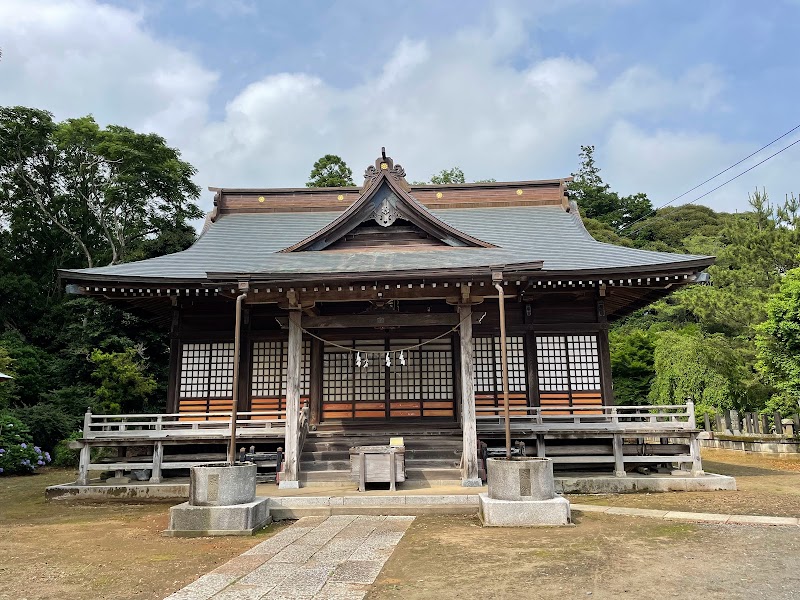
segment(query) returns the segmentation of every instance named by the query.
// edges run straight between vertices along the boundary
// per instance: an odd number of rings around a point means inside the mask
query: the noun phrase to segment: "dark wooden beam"
[[[458,315],[445,313],[386,313],[382,314],[340,315],[304,317],[303,322],[304,329],[329,329],[410,327],[456,326],[459,322]],[[472,317],[473,324],[479,322],[484,312],[476,310]],[[275,317],[282,327],[288,328],[288,316],[284,317]]]

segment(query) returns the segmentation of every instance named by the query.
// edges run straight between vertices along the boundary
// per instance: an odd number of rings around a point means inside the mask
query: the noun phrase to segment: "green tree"
[[[785,415],[796,412],[800,409],[800,269],[795,269],[788,272],[781,283],[778,293],[772,297],[766,307],[767,319],[757,327],[758,368],[775,388],[777,393],[770,398],[769,409],[779,410]]]
[[[659,334],[656,340],[654,358],[655,376],[650,392],[650,401],[654,404],[679,404],[690,398],[694,400],[702,410],[733,409],[751,409],[746,387],[742,383],[747,379],[744,368],[728,338],[721,334],[706,335],[696,328],[680,331],[665,331]]]
[[[639,193],[622,197],[610,190],[610,185],[604,182],[600,175],[600,170],[594,159],[595,146],[581,146],[580,158],[581,164],[578,171],[572,174],[574,180],[568,185],[569,197],[576,201],[583,216],[602,222],[619,231],[636,221],[643,218],[652,213],[652,205],[645,194]]]
[[[352,171],[341,157],[330,154],[326,154],[315,162],[310,173],[309,180],[306,184],[307,187],[342,187],[355,185],[352,178]]]
[[[142,358],[141,354],[131,347],[124,351],[109,353],[98,350],[93,351],[90,358],[95,367],[92,376],[98,383],[95,394],[99,401],[102,410],[107,413],[136,412],[142,411],[157,386],[155,379],[146,373],[146,365]]]
[[[617,330],[610,332],[611,356],[611,364],[614,383],[614,396],[616,404],[629,405],[639,405],[647,403],[651,383],[655,375],[655,335],[648,330],[633,329],[633,330]]]
[[[431,184],[456,184],[465,183],[465,175],[461,168],[457,166],[450,169],[444,169],[437,174],[432,175],[430,181]]]
[[[196,169],[180,159],[180,152],[167,146],[164,139],[154,134],[140,134],[122,126],[110,125],[103,129],[89,116],[56,123],[49,112],[23,107],[4,108],[0,109],[0,208],[9,218],[14,242],[39,249],[54,232],[59,242],[78,251],[83,260],[81,267],[124,262],[135,246],[165,230],[184,227],[189,221],[203,215],[193,200],[199,197],[199,188],[191,181]]]

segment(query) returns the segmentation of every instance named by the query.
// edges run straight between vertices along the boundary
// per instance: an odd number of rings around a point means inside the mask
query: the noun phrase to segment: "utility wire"
[[[648,214],[628,224],[619,230],[621,232],[644,220],[649,218],[659,210],[671,204],[739,165],[800,128],[799,124],[749,155],[690,189],[662,205],[654,209]],[[798,143],[800,139],[796,141],[742,172],[709,191],[689,202],[686,204],[692,204],[748,172]]]

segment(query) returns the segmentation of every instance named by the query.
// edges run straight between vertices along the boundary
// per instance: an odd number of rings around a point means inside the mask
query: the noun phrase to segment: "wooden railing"
[[[551,407],[513,407],[509,418],[512,430],[529,430],[542,433],[561,431],[599,430],[618,431],[630,430],[643,431],[678,430],[696,430],[694,403],[689,402],[683,405],[633,406],[576,406],[555,409]],[[476,418],[478,430],[482,432],[504,426],[504,407],[482,407]]]
[[[231,412],[189,412],[158,414],[123,414],[101,415],[86,412],[84,420],[83,436],[85,440],[107,439],[121,437],[136,437],[158,439],[169,437],[212,437],[229,435]],[[261,411],[238,412],[236,421],[237,435],[264,435],[271,436],[282,435],[285,427],[285,410],[265,410]]]

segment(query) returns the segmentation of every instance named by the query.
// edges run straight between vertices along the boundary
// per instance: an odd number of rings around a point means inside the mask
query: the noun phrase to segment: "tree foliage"
[[[611,191],[610,185],[604,182],[600,176],[600,169],[596,164],[594,157],[595,146],[582,146],[579,156],[581,163],[579,170],[572,174],[573,180],[568,187],[570,198],[576,201],[583,216],[602,222],[619,231],[636,221],[645,217],[652,213],[652,205],[645,194],[639,193],[628,196],[620,196],[615,192]]]
[[[101,410],[107,414],[129,413],[142,411],[149,396],[157,387],[155,379],[146,373],[146,365],[140,352],[133,348],[127,348],[121,352],[106,352],[96,349],[92,351],[90,358],[95,367],[91,376],[99,383],[95,393],[99,401]]]
[[[432,175],[430,181],[431,184],[456,184],[465,183],[465,176],[463,170],[457,166],[449,169],[444,169],[437,174]]]
[[[800,410],[800,269],[794,269],[787,273],[777,294],[771,298],[766,308],[767,319],[757,327],[758,368],[775,388],[776,392],[771,398],[769,407],[787,414]]]
[[[330,154],[326,154],[315,162],[310,173],[309,180],[306,184],[307,187],[342,187],[355,185],[352,178],[352,171],[341,157]]]
[[[200,191],[191,179],[196,170],[160,137],[113,125],[100,127],[90,116],[58,122],[46,111],[22,107],[0,107],[0,363],[15,379],[0,385],[0,407],[24,424],[38,444],[48,450],[78,429],[87,406],[95,410],[114,403],[139,409],[163,408],[167,383],[169,346],[165,331],[133,315],[84,297],[65,296],[58,282],[57,269],[102,265],[153,257],[187,248],[197,237],[190,221],[202,215],[195,201]],[[99,365],[90,360],[95,350],[108,360]],[[102,378],[92,377],[99,369],[105,372]],[[120,396],[131,391],[130,400]]]
[[[49,112],[24,107],[0,108],[0,202],[10,221],[16,244],[41,244],[41,234],[57,233],[67,247],[79,249],[85,267],[127,261],[132,247],[166,229],[184,227],[189,220],[201,217],[201,212],[192,201],[199,196],[199,189],[190,178],[196,173],[192,166],[180,160],[179,152],[167,146],[164,139],[154,134],[139,134],[127,128],[111,125],[102,130],[91,116],[56,123]]]

